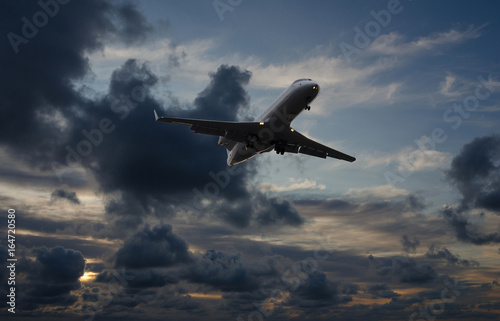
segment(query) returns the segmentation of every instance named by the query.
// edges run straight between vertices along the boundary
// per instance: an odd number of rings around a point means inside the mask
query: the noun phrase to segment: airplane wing
[[[219,121],[206,120],[182,118],[163,117],[159,117],[155,110],[154,112],[156,121],[161,122],[173,123],[186,125],[190,125],[192,130],[196,133],[218,136],[222,136],[238,142],[245,142],[249,134],[250,135],[258,135],[259,131],[264,127],[264,123],[260,122],[241,122]]]
[[[356,158],[321,144],[317,142],[306,137],[295,130],[290,128],[290,130],[285,130],[275,133],[275,137],[279,140],[286,141],[288,147],[285,151],[291,152],[307,154],[308,155],[322,158],[331,157],[343,160],[350,162],[354,162]]]
[[[190,129],[197,133],[225,137],[231,140],[244,143],[250,135],[259,136],[260,131],[267,128],[269,131],[270,125],[263,122],[239,122],[217,121],[183,118],[159,117],[155,110],[154,112],[156,121],[161,122],[174,123],[192,126]],[[281,130],[276,130],[272,132],[274,141],[286,143],[285,152],[299,153],[322,158],[331,157],[351,162],[357,160],[353,157],[323,145],[306,137],[293,129],[288,127]]]

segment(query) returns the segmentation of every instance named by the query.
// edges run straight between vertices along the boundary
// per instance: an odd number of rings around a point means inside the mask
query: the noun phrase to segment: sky
[[[1,1],[0,102],[0,197],[2,204],[0,247],[1,319],[46,320],[207,320],[493,320],[500,314],[500,143],[499,4],[492,1],[250,1],[246,0],[166,1],[43,0],[39,1]],[[354,163],[290,154],[267,153],[228,168],[225,149],[217,144],[217,137],[194,134],[185,126],[154,122],[153,110],[164,116],[250,122],[271,104],[294,80],[308,77],[318,82],[320,91],[310,108],[294,120],[293,127],[310,138],[357,158]]]

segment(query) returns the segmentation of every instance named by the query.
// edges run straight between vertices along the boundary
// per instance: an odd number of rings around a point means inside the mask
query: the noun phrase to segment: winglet
[[[156,112],[156,110],[154,110],[155,119],[157,122],[159,118]]]

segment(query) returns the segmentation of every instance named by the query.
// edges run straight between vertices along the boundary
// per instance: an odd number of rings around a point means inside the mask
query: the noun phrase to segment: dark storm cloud
[[[389,201],[363,201],[335,199],[295,200],[292,202],[299,208],[302,215],[310,217],[335,217],[336,221],[342,221],[356,226],[365,230],[380,232],[394,237],[394,231],[411,236],[418,235],[419,240],[423,238],[434,237],[436,233],[440,234],[447,225],[442,219],[424,214],[421,210],[425,208],[425,202],[422,197],[415,195],[405,199]],[[413,243],[416,241],[409,238],[408,241]],[[399,245],[394,244],[395,248]]]
[[[477,138],[463,147],[460,153],[452,161],[450,170],[446,173],[447,177],[452,184],[457,187],[462,196],[460,207],[455,208],[447,206],[440,212],[447,223],[454,229],[457,239],[461,241],[478,245],[482,245],[494,243],[500,243],[500,235],[498,232],[486,233],[481,232],[471,221],[469,210],[476,209],[485,209],[497,214],[500,214],[500,136],[496,135],[492,135]]]
[[[245,227],[256,221],[261,225],[277,224],[300,225],[302,220],[298,213],[289,202],[270,199],[256,191],[247,191],[247,179],[255,170],[253,164],[245,163],[230,171],[225,163],[225,150],[217,145],[217,138],[194,134],[182,126],[154,122],[152,111],[183,117],[236,120],[239,111],[248,107],[248,96],[243,87],[250,80],[250,73],[233,66],[220,66],[218,70],[210,75],[211,80],[207,87],[198,96],[192,109],[188,110],[172,107],[163,113],[162,106],[150,93],[150,88],[156,84],[158,79],[147,66],[131,59],[113,73],[107,96],[100,100],[86,102],[85,114],[72,120],[73,126],[68,143],[59,156],[61,160],[69,159],[83,166],[94,175],[106,199],[106,211],[113,216],[116,224],[121,227],[135,228],[142,223],[144,215],[173,216],[179,206],[199,214],[210,213],[236,227]],[[75,153],[85,144],[91,148],[88,156]],[[111,130],[108,134],[98,131],[103,120]],[[206,199],[219,201],[208,206],[202,202]],[[61,173],[69,166],[61,163]],[[262,200],[259,205],[255,205],[254,199]],[[89,144],[96,141],[94,148]]]
[[[71,221],[55,220],[49,218],[37,216],[35,213],[32,213],[28,210],[23,210],[17,209],[16,212],[22,215],[17,215],[16,218],[17,223],[25,229],[31,231],[41,232],[46,233],[55,234],[59,230],[65,229],[73,224]]]
[[[257,214],[257,221],[262,225],[268,225],[278,223],[282,223],[293,226],[298,226],[302,224],[304,220],[290,202],[274,198],[265,199],[264,195],[261,195],[259,204],[264,207],[264,210]]]
[[[305,307],[319,307],[335,305],[352,301],[352,297],[348,295],[341,295],[340,282],[329,280],[323,272],[318,270],[307,272],[307,276],[301,279],[300,285],[296,290],[292,291],[289,301],[286,303],[294,306]]]
[[[63,188],[59,188],[54,190],[51,194],[51,200],[54,201],[60,199],[64,199],[74,204],[80,204],[80,201],[77,196],[76,193]]]
[[[59,233],[55,235],[40,236],[30,235],[23,235],[23,246],[27,248],[31,248],[38,247],[41,243],[48,247],[56,247],[60,245],[65,245],[63,246],[75,249],[85,254],[86,257],[97,257],[101,255],[108,255],[110,251],[111,251],[115,248],[109,244],[103,244],[96,240],[83,240],[77,237],[70,237],[70,238],[66,235],[60,235]],[[88,234],[83,234],[81,235],[88,236]]]
[[[162,287],[168,284],[173,284],[178,282],[177,278],[171,276],[161,269],[128,269],[120,271],[105,269],[99,273],[96,278],[96,282],[105,283],[112,283],[120,282],[124,285],[130,288],[153,288]],[[125,272],[121,274],[121,276],[119,272]],[[118,274],[120,278],[116,278]]]
[[[210,83],[198,96],[194,101],[194,105],[196,109],[196,114],[199,118],[208,119],[232,121],[237,120],[238,112],[242,109],[246,109],[250,99],[248,94],[243,86],[248,84],[251,74],[248,70],[242,71],[238,68],[234,66],[223,66],[219,68],[217,72],[210,75],[212,79]]]
[[[222,252],[213,250],[208,250],[202,257],[198,259],[196,263],[188,268],[184,277],[192,282],[207,284],[215,287],[223,291],[249,291],[257,289],[259,284],[250,274],[246,265],[239,254],[226,254]]]
[[[184,240],[173,233],[171,225],[159,225],[150,229],[148,225],[140,232],[125,241],[124,245],[116,252],[115,267],[121,267],[137,269],[152,267],[166,267],[181,263],[190,262],[187,243]]]
[[[496,135],[479,137],[464,146],[459,154],[452,161],[451,168],[447,173],[448,178],[458,189],[462,195],[462,206],[465,210],[470,207],[490,210],[500,214],[500,144],[500,136]]]
[[[122,247],[116,252],[114,264],[115,268],[125,268],[127,276],[127,287],[135,288],[144,287],[156,287],[176,283],[180,280],[185,280],[190,282],[215,288],[225,292],[231,291],[244,292],[257,290],[263,284],[278,284],[279,268],[281,261],[281,256],[266,257],[258,261],[245,262],[238,253],[230,254],[214,250],[207,250],[204,255],[193,254],[188,251],[188,244],[181,238],[173,233],[170,225],[158,225],[151,229],[147,226],[140,232],[127,239]],[[97,278],[97,282],[109,282],[115,277],[110,269],[101,272]]]
[[[3,74],[0,85],[0,144],[6,147],[16,156],[47,172],[55,173],[58,179],[67,184],[73,184],[75,169],[81,167],[93,175],[105,200],[106,210],[119,230],[134,229],[143,223],[144,215],[168,216],[176,213],[175,205],[193,208],[202,214],[211,213],[236,227],[247,227],[254,221],[261,225],[277,224],[300,225],[303,221],[288,201],[266,200],[266,207],[249,207],[247,199],[266,198],[258,192],[247,190],[247,179],[255,170],[251,163],[240,164],[237,176],[227,174],[225,149],[217,146],[217,138],[195,135],[181,126],[154,123],[152,110],[173,116],[235,121],[249,107],[249,96],[244,88],[250,80],[251,72],[223,64],[216,72],[210,74],[210,82],[189,107],[164,106],[151,95],[150,89],[158,83],[158,78],[144,65],[131,58],[113,72],[108,91],[99,97],[88,98],[73,83],[92,73],[86,55],[104,47],[104,41],[120,41],[128,45],[138,45],[154,30],[134,5],[93,0],[84,3],[77,1],[57,6],[57,13],[26,43],[20,43],[16,54],[8,38],[4,38],[0,55],[0,64]],[[1,2],[2,28],[4,34],[24,32],[22,16],[30,18],[42,8],[34,1]],[[205,208],[200,203],[206,197],[219,200],[217,207]],[[74,202],[70,195],[56,191],[54,197],[60,196]],[[212,190],[207,194],[206,187],[211,183]]]
[[[125,270],[127,291],[140,291],[131,296],[130,304],[135,304],[141,300],[140,293],[151,292],[157,288],[172,290],[175,286],[181,294],[183,287],[196,291],[209,292],[215,290],[223,292],[225,300],[229,300],[235,312],[241,309],[254,309],[252,302],[262,302],[271,295],[284,292],[290,292],[291,296],[285,305],[305,308],[312,307],[326,307],[333,304],[345,303],[352,300],[350,295],[358,292],[359,286],[352,283],[341,284],[340,282],[331,280],[312,263],[306,266],[294,263],[280,255],[271,255],[251,260],[245,260],[240,253],[223,252],[211,249],[202,254],[188,253],[191,259],[174,265],[170,264],[163,265],[157,264],[127,266]],[[161,257],[165,252],[165,247],[160,248],[155,244],[151,244],[150,240],[164,240],[165,233],[151,233],[151,231],[165,230],[165,226],[160,226],[141,232],[127,240],[115,256],[116,262],[125,248],[135,255],[135,260],[150,262],[150,258],[144,258],[141,252],[145,249],[130,245],[138,243],[151,248],[151,252]],[[97,278],[97,282],[112,282],[115,277],[113,269],[108,269],[101,272]],[[172,232],[167,227],[167,234]],[[147,238],[147,242],[142,241]]]
[[[144,15],[142,15],[132,3],[123,3],[117,5],[115,13],[118,22],[115,25],[114,33],[120,40],[129,45],[138,45],[144,42],[145,36],[153,30],[152,26],[149,24]]]
[[[265,256],[260,259],[247,261],[242,258],[240,253],[227,253],[211,249],[205,252],[202,256],[197,258],[194,263],[186,267],[186,269],[180,272],[180,277],[193,283],[208,285],[224,292],[250,292],[282,287],[281,277],[284,265],[288,261],[279,255]]]
[[[360,288],[361,287],[357,284],[353,283],[345,283],[347,284],[343,284],[341,288],[341,293],[344,294],[357,294]]]
[[[381,276],[388,277],[391,279],[395,279],[402,283],[424,284],[433,280],[438,276],[436,272],[428,263],[422,262],[412,258],[376,258],[371,255],[369,257],[370,264],[375,266],[377,274]]]
[[[298,227],[304,223],[303,219],[290,201],[267,196],[257,191],[252,191],[246,199],[244,198],[223,203],[217,206],[211,206],[206,209],[211,211],[222,218],[233,226],[240,228],[244,228],[250,226],[254,220],[259,227],[268,226],[294,226]]]
[[[43,304],[55,304],[60,305],[73,303],[76,299],[69,291],[80,289],[81,285],[79,278],[83,275],[85,267],[85,260],[83,256],[80,252],[58,246],[51,249],[46,247],[36,248],[32,250],[32,254],[36,257],[34,261],[30,259],[24,258],[19,262],[20,272],[27,281],[20,283],[22,288],[20,291],[23,295],[21,302],[21,306],[28,309],[30,305]]]
[[[433,244],[428,250],[425,256],[432,259],[439,259],[446,260],[449,264],[460,265],[466,267],[478,267],[479,263],[475,260],[471,260],[461,259],[459,255],[453,253],[445,247],[441,248],[437,247]]]
[[[407,196],[407,201],[409,204],[411,209],[416,210],[421,210],[425,208],[426,207],[425,200],[422,196],[415,194],[411,194]]]
[[[67,130],[63,120],[75,113],[75,107],[83,100],[71,81],[81,79],[90,71],[89,61],[84,55],[103,48],[103,40],[112,35],[131,41],[143,38],[147,31],[145,24],[137,23],[139,14],[133,7],[117,5],[107,1],[93,0],[89,1],[72,1],[64,5],[59,5],[54,2],[58,9],[42,27],[36,27],[31,20],[37,12],[45,13],[37,1],[1,1],[0,6],[1,33],[5,35],[12,33],[27,40],[14,47],[6,36],[2,38],[0,54],[0,67],[3,76],[0,80],[0,143],[26,160],[43,168],[49,168],[54,154]],[[136,31],[132,34],[122,34],[132,27]],[[56,11],[52,6],[52,12]]]
[[[244,228],[250,225],[254,211],[253,209],[256,204],[250,199],[242,199],[236,202],[225,202],[213,209],[216,215],[220,216],[227,222],[233,226],[240,228]]]
[[[488,289],[492,289],[496,287],[499,287],[499,282],[497,281],[493,281],[489,283],[485,283],[481,284],[481,288]]]
[[[403,250],[408,253],[416,253],[416,250],[419,245],[420,245],[420,241],[415,237],[414,237],[412,242],[409,238],[405,233],[402,237],[401,242],[403,246]]]
[[[389,289],[389,287],[385,283],[383,284],[375,284],[371,285],[367,288],[366,292],[374,296],[372,297],[375,298],[380,297],[383,298],[389,298],[398,297],[401,295]]]
[[[194,198],[193,188],[197,187],[203,194],[205,185],[212,181],[210,173],[218,174],[225,171],[225,150],[216,144],[217,138],[194,134],[185,127],[154,122],[153,109],[163,114],[161,103],[149,95],[149,89],[159,81],[146,65],[140,64],[135,60],[129,60],[113,73],[107,98],[91,104],[91,109],[76,129],[69,145],[76,146],[85,137],[80,133],[84,129],[96,128],[101,120],[105,118],[112,120],[115,127],[114,131],[102,139],[101,143],[92,153],[89,158],[98,162],[99,166],[90,168],[99,182],[104,192],[123,192],[121,200],[130,199],[138,201],[145,211],[150,211],[147,202],[157,200],[174,202],[178,196]],[[249,74],[236,67],[221,66],[217,72],[211,75],[211,81],[207,88],[199,97],[205,97],[211,87],[219,91],[219,87],[226,86],[226,92],[221,92],[216,96],[209,96],[211,100],[205,99],[190,110],[169,109],[167,114],[181,117],[204,118],[213,118],[218,117],[234,119],[239,109],[247,107],[247,97],[235,96],[229,90],[241,92],[249,79]],[[224,187],[219,189],[219,194],[224,197],[237,199],[248,194],[242,183],[246,171],[242,171],[242,175],[234,175]],[[175,195],[167,199],[166,194]]]
[[[456,236],[458,240],[465,242],[470,243],[477,245],[482,245],[494,243],[500,243],[500,235],[498,232],[488,233],[482,233],[478,231],[477,227],[470,222],[468,217],[466,213],[460,212],[457,210],[449,207],[445,207],[441,212],[441,213],[445,220],[455,231]]]

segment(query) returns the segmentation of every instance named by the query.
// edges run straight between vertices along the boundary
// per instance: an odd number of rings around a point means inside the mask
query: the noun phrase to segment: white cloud
[[[397,164],[399,170],[406,170],[418,171],[431,170],[448,167],[451,160],[452,155],[448,153],[435,150],[425,149],[419,149],[416,147],[406,147],[399,151],[391,154],[382,154],[368,155],[365,157],[359,157],[361,168],[370,168],[380,166],[387,166],[393,164]]]
[[[309,179],[305,179],[302,181],[298,179],[293,179],[293,178],[289,181],[293,184],[286,186],[281,186],[276,184],[270,183],[262,183],[258,186],[262,191],[271,192],[288,192],[300,190],[323,190],[327,187],[323,184],[319,184],[315,181]]]
[[[135,58],[149,63],[154,73],[162,77],[170,77],[169,88],[182,100],[191,101],[196,95],[209,81],[208,74],[216,71],[220,64],[237,65],[252,72],[250,87],[269,89],[285,89],[295,80],[299,78],[312,78],[320,84],[320,94],[313,105],[315,112],[321,114],[327,113],[332,109],[338,109],[366,102],[375,103],[391,103],[402,83],[394,82],[383,85],[375,85],[369,82],[369,78],[394,66],[394,59],[383,59],[364,67],[354,67],[349,65],[343,57],[331,57],[326,53],[317,52],[313,55],[307,55],[306,59],[278,64],[266,64],[260,57],[250,56],[245,56],[239,53],[232,53],[217,55],[217,49],[220,45],[220,39],[199,39],[184,44],[174,45],[169,39],[161,39],[141,47],[127,48],[106,46],[103,51],[89,55],[90,62],[100,86],[106,86],[112,72],[121,65],[127,58]],[[178,66],[172,66],[170,56],[180,57]]]
[[[456,77],[455,77],[451,75],[447,75],[444,81],[440,83],[440,93],[445,96],[451,97],[455,97],[460,94],[456,92],[453,92],[451,89],[454,83],[455,83]]]
[[[342,56],[331,57],[327,49],[314,51],[314,53],[301,60],[285,62],[281,64],[273,63],[265,63],[261,57],[244,55],[240,53],[228,53],[218,54],[221,40],[217,38],[196,40],[176,45],[166,38],[138,47],[131,48],[115,47],[105,47],[103,51],[89,56],[96,77],[101,80],[99,86],[106,86],[111,73],[127,59],[132,57],[149,62],[154,72],[161,77],[174,79],[168,83],[168,88],[161,88],[160,92],[171,92],[182,101],[192,101],[198,92],[205,87],[209,80],[208,74],[215,71],[222,64],[237,65],[252,72],[250,87],[258,88],[283,89],[290,85],[295,79],[307,77],[316,80],[320,86],[320,94],[313,104],[314,114],[319,115],[329,114],[331,110],[345,108],[355,105],[372,105],[390,104],[402,98],[400,92],[403,82],[392,82],[384,84],[375,84],[371,81],[378,75],[393,68],[402,54],[406,56],[448,44],[454,44],[469,39],[478,37],[480,28],[470,28],[462,32],[453,29],[449,31],[435,34],[405,43],[403,37],[395,32],[377,37],[366,52],[385,55],[366,66],[356,66],[348,64]],[[442,91],[448,94],[454,79],[450,76],[442,86]],[[179,65],[172,64],[172,57],[179,57]],[[258,113],[268,106],[260,106]],[[390,54],[395,57],[385,57]]]
[[[407,190],[398,188],[388,184],[379,186],[364,188],[352,188],[348,190],[344,195],[348,197],[359,198],[367,198],[371,197],[380,198],[391,198],[401,196],[406,196],[410,193]]]
[[[215,57],[207,53],[217,49],[217,41],[204,40],[199,42],[193,42],[186,46],[179,46],[179,50],[186,52],[186,56],[176,73],[180,80],[191,83],[207,83],[207,73],[215,71],[222,64],[232,64],[237,65],[252,72],[250,86],[255,88],[272,89],[285,89],[295,80],[299,78],[312,78],[320,84],[320,94],[313,104],[314,111],[322,115],[332,109],[337,109],[369,101],[373,103],[382,102],[392,102],[401,84],[396,82],[375,86],[367,81],[368,78],[383,71],[393,67],[393,59],[384,59],[365,67],[356,68],[348,65],[342,57],[329,57],[325,54],[317,54],[306,59],[279,64],[266,64],[258,57],[251,56],[245,57],[239,54],[233,54]]]
[[[444,168],[448,167],[453,156],[449,153],[431,149],[427,146],[432,139],[424,135],[415,141],[422,143],[422,149],[417,144],[405,147],[393,153],[385,153],[374,151],[376,152],[357,155],[357,161],[351,165],[357,168],[366,169],[380,167],[394,166],[399,171],[410,172],[421,171],[427,171]],[[343,162],[335,162],[324,167],[325,170],[335,169],[346,164]]]
[[[386,55],[403,56],[415,55],[425,51],[426,52],[448,45],[457,44],[470,39],[478,38],[480,35],[480,30],[483,26],[476,28],[471,26],[463,32],[453,29],[446,32],[436,33],[425,37],[421,37],[409,42],[404,42],[404,37],[396,32],[382,35],[375,39],[366,52]]]
[[[432,170],[442,168],[444,168],[449,165],[451,160],[452,156],[451,154],[434,150],[428,150],[415,149],[411,150],[406,150],[402,153],[398,159],[399,163],[398,170],[402,171],[407,170],[417,171]]]

